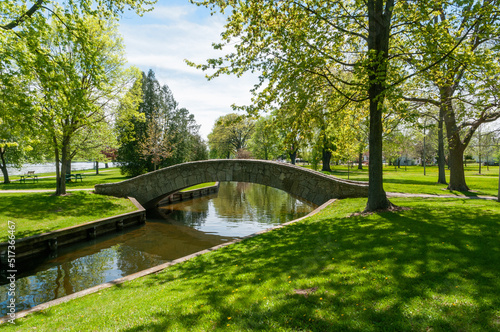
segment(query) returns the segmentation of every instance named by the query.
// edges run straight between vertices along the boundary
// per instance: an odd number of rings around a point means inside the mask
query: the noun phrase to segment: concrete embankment
[[[44,255],[56,252],[58,248],[69,245],[74,243],[86,241],[90,239],[94,239],[98,236],[125,228],[130,226],[144,223],[146,219],[146,210],[133,197],[128,197],[138,209],[135,211],[100,219],[82,224],[24,238],[16,239],[15,246],[15,252],[16,260],[30,259],[39,255]],[[7,263],[9,242],[4,242],[0,244],[0,260],[3,264]]]
[[[101,219],[74,226],[24,238],[17,239],[15,245],[15,251],[16,259],[21,260],[32,259],[40,255],[55,254],[58,248],[80,242],[91,240],[101,235],[118,231],[131,226],[142,224],[146,221],[146,210],[134,197],[128,197],[138,209],[135,211]],[[208,195],[218,191],[219,183],[213,186],[175,193],[164,199],[159,205],[165,205],[180,201]],[[0,244],[0,262],[7,265],[9,242],[4,242]]]
[[[159,202],[156,206],[162,206],[170,204],[181,201],[183,201],[212,194],[218,192],[219,188],[219,181],[213,186],[196,189],[185,191],[180,191],[172,194],[168,196]]]

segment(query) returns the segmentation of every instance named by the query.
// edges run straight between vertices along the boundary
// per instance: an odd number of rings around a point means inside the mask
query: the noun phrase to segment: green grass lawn
[[[349,217],[354,212],[363,210],[367,199],[348,199],[336,202],[318,214],[297,223],[241,242],[172,267],[162,272],[119,285],[48,309],[18,320],[15,326],[6,323],[2,328],[7,331],[180,331],[233,330],[238,331],[500,331],[500,206],[499,202],[456,198],[412,199],[394,198],[393,202],[410,210]]]
[[[202,188],[214,186],[217,183],[215,182],[209,182],[207,183],[203,183],[181,190],[181,192],[189,191],[191,190],[200,189]]]
[[[451,195],[449,194],[471,196],[484,195],[497,196],[498,192],[498,178],[499,166],[491,167],[490,165],[489,170],[483,165],[481,174],[478,173],[478,164],[469,164],[465,169],[466,183],[472,191],[466,192],[450,191],[446,189],[447,185],[437,184],[438,174],[438,170],[437,166],[426,166],[426,176],[423,175],[423,167],[419,166],[412,166],[397,168],[393,166],[385,166],[383,175],[384,179],[384,189],[388,192],[398,192],[422,194]],[[363,170],[358,170],[356,166],[348,171],[346,166],[332,166],[332,172],[324,172],[341,178],[362,181],[368,181],[368,169],[365,165]],[[446,169],[446,177],[449,181],[449,171]]]
[[[129,178],[126,176],[121,174],[119,168],[110,168],[108,169],[100,169],[100,174],[96,175],[94,170],[78,171],[73,171],[74,174],[79,173],[83,175],[83,181],[73,182],[66,183],[67,189],[80,188],[94,188],[95,184],[102,183],[119,182]],[[56,184],[55,173],[48,173],[44,174],[38,174],[39,180],[34,183],[29,179],[24,184],[14,180],[19,180],[19,176],[15,175],[10,177],[11,183],[9,184],[0,183],[0,190],[36,189],[56,189]]]
[[[72,192],[67,196],[56,197],[49,193],[2,193],[1,190],[40,189],[55,189],[56,182],[54,173],[39,174],[40,179],[38,183],[32,183],[29,179],[25,184],[14,181],[9,185],[0,184],[0,226],[7,230],[8,220],[16,222],[16,235],[17,239],[76,225],[102,218],[137,210],[135,206],[127,199],[98,195],[87,192]],[[121,175],[119,168],[102,169],[97,176],[93,170],[72,172],[84,174],[83,182],[67,182],[67,189],[76,188],[94,188],[95,184],[123,181],[129,177]],[[216,183],[212,182],[198,185],[184,190],[202,188]],[[2,232],[0,236],[0,243],[7,240],[7,232]],[[14,176],[12,180],[18,179],[20,176]]]
[[[469,164],[466,168],[466,182],[473,192],[462,192],[446,190],[446,185],[437,184],[437,166],[426,166],[426,176],[423,175],[423,168],[420,166],[412,166],[397,168],[390,166],[384,167],[384,189],[389,192],[399,192],[428,194],[447,195],[451,194],[472,196],[481,195],[497,196],[498,192],[498,177],[499,167],[489,167],[489,171],[484,165],[482,168],[482,174],[478,174],[478,164]],[[77,172],[84,174],[83,182],[71,182],[67,183],[67,189],[78,188],[92,188],[99,183],[106,183],[123,181],[129,178],[121,174],[119,168],[112,168],[108,169],[101,169],[100,175],[95,175],[95,171],[91,170]],[[55,177],[41,178],[38,183],[33,183],[29,180],[25,183],[21,183],[14,181],[8,185],[0,184],[0,190],[15,189],[55,189],[56,184]],[[346,166],[332,166],[332,173],[327,173],[342,178],[363,181],[368,181],[368,168],[365,166],[363,170],[352,169],[348,172]],[[207,184],[201,184],[201,185],[186,189],[187,190],[198,188]],[[52,174],[41,174],[38,176],[54,176],[53,172]],[[13,176],[11,180],[16,180],[20,176]],[[446,170],[447,179],[449,179],[449,171]]]
[[[66,196],[54,196],[49,193],[27,193],[5,194],[0,193],[0,228],[5,231],[0,232],[0,242],[5,242],[8,236],[7,229],[7,224],[9,220],[16,223],[16,235],[17,239],[54,230],[76,225],[106,217],[133,211],[137,210],[135,205],[127,199],[93,194],[85,191],[78,191]]]

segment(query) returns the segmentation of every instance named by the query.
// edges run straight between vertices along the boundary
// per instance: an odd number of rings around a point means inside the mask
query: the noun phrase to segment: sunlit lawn
[[[135,206],[127,199],[92,194],[88,192],[71,192],[66,196],[57,197],[49,193],[2,193],[1,190],[36,189],[55,189],[56,181],[53,173],[38,174],[40,178],[38,182],[32,183],[31,179],[23,183],[15,181],[8,185],[0,184],[0,227],[7,230],[7,221],[16,221],[16,238],[20,238],[68,227],[103,218],[136,210]],[[78,188],[93,188],[96,184],[122,181],[128,178],[120,174],[118,167],[110,169],[101,169],[100,174],[96,175],[94,170],[72,172],[84,174],[82,182],[67,182],[67,189]],[[7,241],[7,231],[0,233],[0,242]],[[209,186],[216,183],[205,183],[185,190],[187,190]],[[20,177],[14,175],[11,179],[16,180]]]
[[[67,196],[54,196],[49,193],[22,193],[10,194],[0,193],[0,228],[5,231],[0,232],[0,242],[7,241],[7,224],[9,220],[15,222],[16,226],[16,239],[80,224],[102,218],[133,211],[137,209],[134,204],[127,199],[93,194],[85,191],[78,192],[73,192]]]
[[[45,331],[202,331],[215,330],[258,331],[500,331],[500,203],[492,201],[457,199],[393,199],[397,205],[411,207],[412,210],[351,217],[347,216],[364,208],[367,199],[350,199],[337,202],[314,217],[196,258],[157,274],[135,280],[43,311],[18,320],[16,326],[5,325],[4,330]]]
[[[496,196],[498,192],[498,166],[482,167],[481,175],[478,172],[478,164],[469,164],[466,168],[466,180],[468,185],[472,191],[466,193],[446,190],[446,185],[437,184],[437,166],[426,166],[426,176],[423,175],[423,167],[419,166],[411,166],[398,168],[391,166],[384,166],[384,189],[389,192],[399,192],[429,194],[446,195],[450,194],[471,196],[480,195],[487,195]],[[102,183],[119,182],[129,178],[121,174],[118,168],[112,168],[110,169],[101,169],[100,175],[95,175],[95,171],[91,170],[77,172],[84,174],[83,181],[71,182],[67,183],[67,189],[78,188],[93,188],[95,184]],[[37,184],[28,179],[25,184],[14,181],[8,185],[0,184],[0,190],[5,189],[55,189],[56,184],[55,177],[41,178]],[[332,175],[342,178],[363,181],[368,181],[368,169],[365,165],[363,170],[359,170],[355,167],[348,171],[346,166],[332,166]],[[52,174],[41,174],[38,176],[54,176],[53,172]],[[449,179],[449,170],[446,170],[446,175],[448,181]],[[10,180],[16,180],[20,176],[13,176]],[[206,186],[206,184],[201,184],[201,186]]]
[[[73,174],[79,173],[83,175],[83,181],[78,180],[77,182],[73,181],[66,183],[67,189],[78,188],[92,188],[99,183],[106,183],[123,181],[128,178],[120,173],[119,168],[110,168],[108,169],[100,169],[100,174],[96,175],[95,170],[73,171]],[[56,189],[56,182],[55,173],[46,173],[44,174],[37,174],[39,178],[38,182],[33,183],[31,179],[26,180],[26,183],[22,183],[17,181],[20,177],[16,175],[10,177],[11,183],[9,184],[0,183],[0,190],[34,189]]]
[[[206,183],[203,183],[190,187],[184,189],[180,191],[183,191],[181,192],[188,191],[197,189],[201,189],[203,188],[213,186],[217,183],[215,182],[210,182]]]
[[[482,166],[481,174],[478,173],[478,164],[469,164],[466,168],[465,174],[467,184],[472,191],[466,192],[450,191],[446,189],[446,185],[437,184],[438,174],[438,170],[437,166],[426,166],[426,175],[423,174],[423,167],[419,166],[411,166],[398,168],[393,166],[385,166],[383,175],[384,177],[384,189],[389,192],[412,193],[446,195],[454,194],[471,196],[482,195],[498,196],[498,178],[499,166],[490,166],[488,171],[487,166]],[[332,170],[331,174],[340,178],[363,181],[368,181],[368,169],[365,165],[363,170],[358,170],[356,166],[348,171],[347,166],[332,166]],[[446,170],[446,176],[448,182],[449,180],[449,170]]]

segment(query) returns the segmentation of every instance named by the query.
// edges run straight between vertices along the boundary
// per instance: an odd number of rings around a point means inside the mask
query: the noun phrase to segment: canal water
[[[129,228],[120,232],[100,237],[94,240],[60,249],[56,257],[49,257],[44,260],[37,259],[35,264],[22,263],[22,271],[18,271],[16,283],[16,311],[21,311],[45,302],[76,292],[191,254],[231,240],[235,238],[242,237],[303,216],[313,210],[314,206],[275,188],[248,183],[225,182],[220,184],[219,193],[161,207],[149,212],[145,225]],[[1,317],[6,314],[8,284],[0,285]],[[1,277],[2,283],[6,282],[6,277]]]

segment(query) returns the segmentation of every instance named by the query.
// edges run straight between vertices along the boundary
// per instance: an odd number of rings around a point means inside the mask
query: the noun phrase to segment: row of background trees
[[[232,113],[218,118],[208,138],[209,151],[210,158],[252,158],[268,160],[288,160],[295,165],[297,157],[309,163],[316,169],[331,171],[331,164],[350,164],[352,168],[355,162],[358,169],[363,169],[363,164],[369,159],[369,155],[366,131],[356,130],[352,127],[341,128],[338,122],[330,124],[328,116],[323,123],[327,128],[315,127],[312,121],[307,129],[282,126],[276,115],[261,116],[255,119]],[[420,164],[421,166],[428,165],[436,165],[439,156],[438,145],[438,121],[434,119],[426,119],[424,123],[401,121],[385,134],[383,154],[385,163],[397,167]],[[477,160],[480,174],[482,164],[498,163],[500,156],[500,130],[494,125],[480,127],[473,137],[464,156],[464,162]],[[450,157],[445,155],[446,165]]]
[[[437,121],[439,181],[444,183],[445,151],[446,145],[450,172],[449,189],[467,191],[462,160],[465,152],[480,125],[499,119],[498,91],[500,16],[500,0],[420,1],[393,0],[341,1],[249,1],[232,3],[209,0],[200,3],[215,10],[230,12],[221,43],[213,45],[217,50],[228,46],[229,52],[221,58],[211,59],[204,65],[188,64],[212,71],[210,79],[226,73],[240,75],[246,71],[259,71],[261,80],[254,90],[253,104],[243,108],[252,116],[263,110],[271,112],[276,128],[280,128],[284,145],[292,160],[296,157],[302,140],[315,141],[315,150],[326,161],[336,153],[360,153],[366,143],[362,136],[368,136],[370,185],[367,211],[392,207],[383,189],[383,138],[398,130],[406,136],[406,130],[398,129],[401,123],[416,126],[429,116]],[[127,134],[120,133],[120,142],[149,153],[147,164],[135,167],[123,160],[131,175],[175,161],[175,150],[161,142],[171,141],[179,146],[192,144],[175,142],[176,134],[167,129],[177,118],[187,123],[189,116],[178,110],[168,90],[160,87],[159,101],[139,102],[138,70],[124,70],[123,49],[116,35],[116,17],[128,6],[140,13],[151,1],[81,1],[62,5],[39,0],[30,7],[22,1],[0,4],[1,51],[2,99],[9,106],[2,109],[2,124],[8,124],[9,137],[1,141],[3,150],[24,144],[26,152],[38,141],[52,151],[57,164],[58,194],[65,193],[64,174],[68,161],[82,151],[90,151],[113,117]],[[27,129],[34,132],[28,142],[22,142],[21,133]],[[125,87],[136,86],[133,92],[120,102]],[[247,134],[230,143],[236,146],[249,138]],[[351,137],[356,137],[360,144],[353,146]],[[156,85],[142,78],[141,83]],[[220,154],[229,154],[218,147]],[[129,119],[132,125],[122,125]]]
[[[190,161],[207,159],[208,155],[206,145],[198,133],[200,125],[197,125],[193,115],[187,109],[179,107],[167,85],[162,85],[156,80],[154,72],[150,70],[147,75],[143,72],[141,79],[137,81],[128,93],[124,102],[120,105],[118,119],[116,123],[119,145],[116,159],[120,164],[123,173],[134,176],[163,167]],[[134,103],[134,99],[140,101]],[[137,110],[133,113],[129,111]]]
[[[429,112],[437,113],[438,129],[440,182],[444,182],[445,152],[445,134],[448,147],[450,174],[449,189],[463,191],[468,190],[464,176],[463,155],[479,125],[500,119],[498,95],[500,16],[500,2],[496,0],[424,1],[389,0],[345,1],[265,1],[252,0],[234,3],[207,0],[200,3],[217,11],[230,13],[221,42],[214,45],[216,49],[228,49],[227,54],[201,64],[189,63],[198,68],[212,71],[211,79],[223,74],[241,75],[245,71],[258,71],[261,79],[254,91],[254,104],[244,108],[252,115],[264,109],[286,113],[278,120],[287,122],[290,113],[299,125],[307,128],[310,123],[303,118],[319,121],[318,110],[329,110],[326,114],[330,117],[348,110],[339,120],[356,125],[361,122],[358,115],[363,113],[368,120],[369,172],[369,191],[366,211],[392,208],[383,187],[383,138],[400,119],[415,122]]]
[[[66,174],[70,172],[71,160],[94,160],[98,172],[98,161],[119,160],[126,174],[135,175],[167,165],[206,157],[206,148],[198,133],[199,127],[187,109],[179,108],[168,86],[160,86],[151,70],[147,75],[132,67],[127,68],[123,42],[117,30],[118,17],[126,8],[134,10],[139,14],[150,9],[154,1],[80,1],[64,3],[39,0],[29,5],[23,1],[0,3],[0,123],[0,164],[5,184],[10,182],[7,166],[19,166],[27,162],[54,161],[56,167],[57,195],[64,195],[66,191]]]
[[[125,1],[79,1],[62,3],[45,0],[30,1],[0,2],[0,100],[2,104],[0,111],[0,134],[1,166],[5,182],[9,182],[6,164],[18,165],[25,161],[41,161],[47,158],[55,161],[57,186],[56,195],[66,194],[65,176],[71,160],[77,158],[97,160],[101,158],[101,150],[107,150],[115,144],[111,131],[117,105],[123,94],[138,76],[138,70],[126,67],[123,44],[117,30],[117,20],[125,9],[133,10],[140,14],[148,9],[153,2],[147,0]]]

